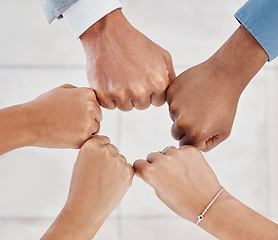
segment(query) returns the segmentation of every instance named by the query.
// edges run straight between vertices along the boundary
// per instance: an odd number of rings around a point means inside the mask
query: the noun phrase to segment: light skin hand
[[[190,146],[184,146],[180,149],[168,148],[166,156],[159,152],[149,154],[146,161],[144,160],[139,160],[134,163],[135,174],[155,189],[157,196],[171,209],[180,216],[192,222],[196,222],[198,215],[204,210],[206,206],[214,196],[221,188],[221,186],[212,170],[202,155],[201,152],[194,147]]]
[[[215,174],[199,150],[192,146],[183,146],[179,149],[169,148],[166,155],[159,153],[151,153],[146,160],[137,160],[134,164],[135,174],[156,190],[156,194],[161,201],[165,203],[168,207],[181,217],[194,223],[197,223],[197,218],[205,209],[221,188],[221,186]],[[278,226],[274,223],[249,208],[237,200],[224,190],[206,213],[203,220],[199,225],[205,230],[219,239],[241,239],[245,240],[258,239],[276,239],[278,232]]]
[[[7,152],[20,147],[31,146],[54,148],[80,148],[82,144],[94,134],[98,132],[100,127],[99,123],[102,119],[102,114],[93,90],[89,88],[77,88],[71,85],[67,84],[45,93],[32,101],[19,105],[0,110],[0,129],[1,133],[0,140],[0,154]]]
[[[118,150],[114,145],[110,144],[110,140],[106,137],[102,136],[95,136],[83,145],[80,151],[74,167],[68,199],[62,211],[50,228],[42,238],[43,240],[48,239],[54,240],[57,239],[61,240],[65,239],[69,240],[74,239],[85,240],[93,238],[105,220],[118,205],[125,194],[131,185],[134,174],[134,170],[132,166],[126,162],[125,157],[120,154]]]
[[[100,105],[106,108],[111,109],[118,108],[124,111],[129,111],[135,108],[141,110],[148,108],[152,104],[155,106],[160,106],[164,104],[165,100],[165,91],[171,81],[175,78],[175,74],[170,54],[132,27],[123,14],[121,9],[117,9],[104,17],[86,31],[80,38],[82,44],[86,54],[87,62],[87,74],[90,85],[95,91]]]
[[[241,25],[225,44],[209,59],[203,63],[185,71],[174,80],[167,91],[167,101],[169,105],[170,116],[174,122],[172,128],[172,134],[175,139],[179,141],[180,145],[193,145],[204,151],[209,151],[227,138],[230,134],[237,108],[239,97],[249,82],[263,66],[268,59],[267,53],[243,25]]]

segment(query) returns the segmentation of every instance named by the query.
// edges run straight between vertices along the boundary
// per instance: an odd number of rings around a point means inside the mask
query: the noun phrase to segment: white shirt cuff
[[[65,20],[76,37],[78,38],[91,26],[106,15],[116,9],[122,7],[119,0],[80,0],[74,4],[69,8],[62,14]]]

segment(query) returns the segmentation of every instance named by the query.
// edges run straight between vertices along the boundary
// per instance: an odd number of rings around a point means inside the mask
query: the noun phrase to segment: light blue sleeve
[[[278,56],[278,0],[250,0],[240,9],[239,9],[235,16],[239,22],[245,26],[248,30],[256,39],[261,45],[264,49],[268,55],[270,61],[271,61]]]

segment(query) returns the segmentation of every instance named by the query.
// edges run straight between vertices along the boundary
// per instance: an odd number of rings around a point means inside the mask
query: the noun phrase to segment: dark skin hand
[[[172,132],[173,137],[179,141],[180,145],[193,145],[204,151],[208,151],[212,149],[227,138],[230,134],[235,116],[239,99],[243,91],[250,81],[263,66],[268,59],[266,52],[242,24],[228,40],[211,58],[204,62],[185,71],[174,80],[168,89],[166,94],[169,107],[170,115],[173,121]]]

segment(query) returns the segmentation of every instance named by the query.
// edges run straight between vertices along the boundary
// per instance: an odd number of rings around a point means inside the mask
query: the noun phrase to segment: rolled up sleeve
[[[243,7],[239,9],[235,15],[236,19],[248,29],[248,31],[252,34],[265,50],[269,58],[269,61],[271,61],[278,56],[278,0],[249,0]]]

